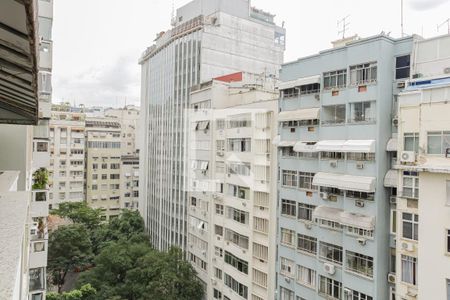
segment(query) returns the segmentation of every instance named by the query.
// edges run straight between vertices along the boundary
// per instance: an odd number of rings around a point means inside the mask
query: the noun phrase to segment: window
[[[248,262],[237,257],[227,251],[225,251],[224,259],[225,263],[226,263],[232,266],[242,273],[248,274]]]
[[[224,213],[224,206],[220,204],[215,204],[215,210],[216,214],[221,215],[225,214]]]
[[[226,207],[226,217],[233,220],[243,224],[248,224],[249,220],[249,216],[248,212],[243,211],[232,207]]]
[[[345,288],[344,291],[344,300],[373,300],[373,298],[372,297],[357,291],[352,290],[347,288]]]
[[[265,246],[254,242],[253,245],[253,257],[254,257],[263,261],[267,261],[268,259],[268,247]]]
[[[395,77],[396,79],[400,79],[409,78],[410,74],[410,56],[409,54],[407,55],[396,57],[396,64]]]
[[[447,149],[450,149],[450,131],[439,131],[437,132],[428,132],[427,135],[427,153],[430,154],[446,154]]]
[[[333,299],[341,299],[342,291],[342,283],[338,281],[320,275],[319,278],[319,293],[324,294],[329,296]]]
[[[215,234],[221,236],[223,236],[223,227],[218,225],[215,225]]]
[[[288,246],[294,246],[294,240],[295,232],[292,230],[284,228],[281,228],[281,241],[280,239],[281,244]]]
[[[373,230],[369,230],[356,227],[348,226],[346,226],[347,234],[357,236],[368,238],[373,238]]]
[[[297,208],[296,202],[291,200],[281,199],[281,214],[285,216],[297,217],[296,216],[296,206]]]
[[[283,186],[292,187],[297,187],[297,182],[298,178],[297,171],[287,170],[282,170],[282,184]]]
[[[446,230],[446,252],[449,253],[450,253],[450,230]]]
[[[213,298],[216,299],[222,299],[222,293],[216,289],[214,287],[213,292]]]
[[[293,149],[293,147],[281,147],[281,156],[284,158],[297,157],[297,151],[296,153]]]
[[[418,153],[419,147],[419,133],[404,133],[404,151],[412,151],[416,153]]]
[[[232,139],[227,139],[228,143],[228,151],[233,152],[250,152],[251,150],[251,139],[249,138],[234,138]]]
[[[255,231],[267,234],[269,233],[269,220],[263,218],[255,217],[254,218],[253,223],[254,227],[253,228]]]
[[[357,199],[370,200],[374,200],[374,193],[361,192],[357,191],[346,191],[345,195],[346,195],[347,198]]]
[[[318,188],[312,184],[315,173],[303,172],[299,172],[298,176],[299,178],[299,188],[304,189],[310,190],[314,190]]]
[[[247,236],[242,235],[234,231],[229,229],[225,229],[225,240],[226,240],[233,243],[239,247],[246,249],[248,249],[249,240]]]
[[[97,180],[98,178],[98,174],[93,174],[92,177],[93,180]]]
[[[450,300],[450,279],[448,279],[446,280],[447,290],[447,300]]]
[[[299,89],[295,87],[293,88],[289,88],[282,90],[283,96],[283,98],[291,98],[298,97],[299,93]]]
[[[224,151],[225,151],[225,140],[216,140],[216,150],[221,152]]]
[[[350,67],[350,84],[353,85],[357,85],[369,83],[374,82],[376,82],[377,78],[377,65],[376,61],[371,63],[367,63],[353,66]]]
[[[346,109],[345,105],[341,104],[343,105],[337,105],[323,106],[322,109],[322,123],[323,125],[332,124],[341,124],[345,123],[346,117]]]
[[[102,180],[107,180],[107,174],[102,174],[101,177]]]
[[[280,300],[295,300],[294,297],[294,292],[286,288],[282,287],[280,287],[280,293],[281,295]]]
[[[225,120],[223,119],[217,119],[216,122],[216,127],[219,131],[219,129],[224,129],[225,127]]]
[[[346,251],[346,269],[356,273],[373,278],[373,259],[372,257],[357,253],[349,251]]]
[[[311,221],[312,221],[312,213],[316,206],[302,203],[298,203],[298,220]]]
[[[107,169],[108,168],[108,164],[104,163],[102,163],[101,168],[103,169]]]
[[[240,115],[231,116],[229,121],[228,119],[228,128],[232,129],[233,128],[251,127],[251,114],[244,114]]]
[[[315,288],[316,284],[316,271],[306,267],[299,265],[297,265],[297,282],[303,285],[313,288]]]
[[[367,101],[368,102],[363,102],[351,103],[350,106],[350,122],[352,123],[365,122],[374,122],[375,120],[376,111],[375,106],[375,102]]]
[[[250,200],[250,189],[248,188],[230,184],[228,184],[228,195],[242,199]]]
[[[92,190],[98,190],[98,185],[94,184],[96,185],[92,185],[92,188],[91,186]]]
[[[228,164],[227,173],[229,174],[233,174],[245,176],[250,176],[250,163],[230,163]]]
[[[317,238],[301,234],[297,234],[297,250],[302,251],[316,255],[317,251]]]
[[[319,247],[319,257],[326,260],[334,263],[341,264],[343,260],[342,247],[331,244],[324,242],[320,242]]]
[[[114,179],[115,180],[120,179],[120,174],[110,174],[110,179]]]
[[[254,268],[253,269],[253,282],[260,286],[267,288],[268,278],[267,273],[265,273]]]
[[[118,163],[111,163],[110,166],[111,169],[119,169],[120,168],[120,164]]]
[[[41,290],[45,289],[45,283],[44,268],[35,268],[29,270],[29,290],[32,291],[37,290]]]
[[[419,216],[415,214],[402,212],[402,229],[403,227],[402,234],[403,238],[411,239],[414,240],[418,240],[418,234]]]
[[[323,160],[341,160],[345,159],[345,153],[341,152],[320,152],[320,158]]]
[[[110,184],[110,189],[112,190],[116,190],[120,189],[120,184]]]
[[[411,284],[416,285],[417,283],[417,258],[408,256],[406,255],[401,255],[401,268],[402,266],[401,275],[402,281]]]
[[[328,72],[323,73],[323,81],[324,89],[342,88],[346,86],[347,74],[347,70],[345,69],[341,69],[343,70],[340,70]]]
[[[351,153],[347,153],[347,160],[364,161],[374,161],[375,159],[375,153],[364,153],[355,152]]]
[[[248,295],[248,287],[242,284],[226,273],[224,273],[224,281],[225,285],[229,287],[235,292],[242,297],[246,299],[247,299]]]
[[[402,196],[405,197],[410,198],[417,199],[419,195],[419,183],[418,172],[404,171],[403,174],[403,189]]]
[[[98,169],[98,165],[99,164],[96,163],[92,164],[92,166],[93,170],[97,170]]]
[[[294,269],[295,264],[294,261],[291,260],[283,257],[281,257],[280,262],[280,273],[284,275],[289,277],[293,277],[295,276]]]
[[[223,249],[219,247],[215,246],[215,255],[221,257],[223,257]]]

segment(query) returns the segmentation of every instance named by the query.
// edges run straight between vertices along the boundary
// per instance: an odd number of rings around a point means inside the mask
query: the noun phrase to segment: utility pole
[[[350,22],[347,22],[347,19],[351,16],[349,15],[345,16],[347,17],[342,18],[342,19],[337,21],[338,33],[338,35],[342,33],[342,39],[346,38],[345,37],[345,34],[348,29]],[[342,26],[342,29],[339,27]]]

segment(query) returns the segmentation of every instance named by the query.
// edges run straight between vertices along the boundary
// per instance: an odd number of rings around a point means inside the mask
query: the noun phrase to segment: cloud
[[[411,8],[412,8],[415,10],[427,10],[432,9],[446,3],[450,1],[450,0],[412,0],[410,3]]]
[[[122,106],[127,100],[127,104],[138,104],[139,100],[140,83],[139,76],[139,67],[135,59],[131,57],[121,56],[114,62],[106,66],[97,66],[88,68],[75,75],[63,76],[57,79],[54,83],[55,90],[53,102],[67,101],[78,104],[82,103],[88,106],[98,105],[109,106]]]

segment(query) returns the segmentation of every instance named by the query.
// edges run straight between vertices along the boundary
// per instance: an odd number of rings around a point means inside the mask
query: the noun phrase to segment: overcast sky
[[[157,32],[169,29],[172,6],[172,0],[54,0],[54,24],[53,29],[54,51],[53,85],[54,89],[53,102],[68,101],[78,104],[83,103],[88,106],[95,105],[121,106],[125,104],[139,104],[140,86],[140,68],[137,62],[144,49],[151,45]],[[395,37],[400,37],[400,0],[253,0],[252,5],[275,14],[277,25],[284,21],[287,32],[287,42],[285,56],[285,62],[291,61],[303,56],[309,55],[330,47],[330,41],[338,38],[337,20],[350,15],[348,36],[356,33],[363,37],[374,35],[384,31]],[[450,0],[404,0],[405,30],[407,34],[416,33],[428,37],[447,33],[446,25],[442,26],[438,33],[436,26],[450,17]],[[191,0],[173,0],[175,9]]]

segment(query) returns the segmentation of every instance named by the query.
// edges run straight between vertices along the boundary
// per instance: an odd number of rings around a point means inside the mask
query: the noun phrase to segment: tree
[[[176,300],[201,299],[203,295],[203,288],[196,276],[195,271],[189,263],[183,260],[181,250],[174,248],[167,253],[158,252],[150,247],[148,243],[128,243],[120,240],[105,247],[95,260],[95,267],[81,274],[77,282],[78,287],[88,282],[92,284],[101,296],[101,299],[119,298],[132,300],[139,299],[159,299]]]
[[[45,168],[40,168],[34,172],[33,175],[33,182],[32,189],[35,190],[42,190],[46,189],[48,181],[48,170]]]
[[[60,203],[58,209],[54,209],[50,212],[61,217],[67,218],[76,223],[85,225],[89,229],[94,229],[101,224],[101,209],[94,209],[90,207],[84,202],[63,202],[65,203]]]
[[[88,284],[81,286],[80,289],[76,289],[69,292],[65,292],[61,294],[53,292],[47,293],[46,298],[48,300],[95,300],[96,290],[89,284]]]
[[[66,276],[69,271],[73,271],[77,269],[81,269],[91,263],[92,259],[92,255],[91,242],[89,238],[88,232],[83,225],[75,224],[62,226],[50,235],[49,240],[48,263],[48,270],[51,275],[53,284],[58,285],[58,291],[60,294]]]

